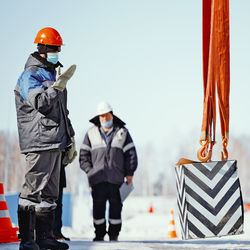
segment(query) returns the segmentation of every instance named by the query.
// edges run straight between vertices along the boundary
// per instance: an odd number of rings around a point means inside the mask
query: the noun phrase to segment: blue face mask
[[[58,62],[59,58],[59,57],[58,53],[47,53],[47,61],[53,64],[56,64]]]
[[[110,128],[113,124],[113,120],[111,118],[111,120],[105,123],[101,123],[101,126],[106,128]]]

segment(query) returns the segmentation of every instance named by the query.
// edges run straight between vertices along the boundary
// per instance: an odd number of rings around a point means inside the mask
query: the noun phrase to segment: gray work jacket
[[[71,145],[71,141],[70,137],[74,136],[74,131],[68,117],[67,102],[67,89],[61,92],[51,87],[56,79],[56,72],[52,64],[35,52],[36,53],[31,54],[25,66],[25,69],[19,78],[15,90],[14,89],[15,95],[17,118],[17,122],[19,137],[19,141],[21,153],[54,149],[63,149]]]

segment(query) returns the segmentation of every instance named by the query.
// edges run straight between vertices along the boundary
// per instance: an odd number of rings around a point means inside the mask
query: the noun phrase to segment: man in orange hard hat
[[[19,196],[18,207],[18,215],[20,238],[20,249],[68,249],[68,244],[54,240],[52,233],[55,209],[59,191],[59,180],[62,158],[62,154],[65,153],[64,161],[68,163],[72,162],[76,156],[74,136],[74,130],[68,117],[66,84],[73,75],[77,65],[70,66],[64,73],[60,74],[61,63],[57,60],[63,43],[60,34],[53,28],[47,27],[40,30],[37,35],[34,42],[37,46],[38,51],[31,54],[26,62],[24,71],[19,78],[15,90],[15,96],[20,149],[21,153],[25,154],[26,162],[26,167],[25,180]],[[34,229],[36,232],[36,238],[34,242]]]

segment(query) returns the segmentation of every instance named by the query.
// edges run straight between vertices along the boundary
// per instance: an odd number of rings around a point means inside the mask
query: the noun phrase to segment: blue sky
[[[36,47],[33,42],[37,32],[42,28],[48,26],[53,27],[58,30],[62,37],[65,45],[60,54],[60,60],[66,68],[73,63],[77,64],[77,71],[68,84],[68,107],[71,119],[76,132],[76,138],[79,142],[90,125],[87,121],[94,116],[97,103],[103,100],[110,102],[114,109],[114,113],[126,122],[136,144],[142,146],[150,142],[160,146],[167,142],[171,142],[173,147],[178,146],[177,142],[194,132],[194,141],[199,141],[202,113],[203,90],[202,85],[202,0],[181,1],[163,0],[112,0],[42,1],[38,2],[29,0],[21,1],[10,0],[1,2],[0,13],[1,32],[0,39],[1,65],[0,69],[1,77],[1,89],[0,96],[1,118],[0,129],[16,133],[16,119],[14,97],[13,91],[17,80],[22,71],[29,54],[35,51]],[[249,50],[250,46],[250,0],[230,0],[230,9],[231,87],[231,95],[230,132],[235,135],[250,134],[250,121],[249,114],[250,100],[249,96],[250,90],[249,80],[250,58]],[[219,118],[216,125],[219,129]],[[218,129],[217,139],[220,138]]]

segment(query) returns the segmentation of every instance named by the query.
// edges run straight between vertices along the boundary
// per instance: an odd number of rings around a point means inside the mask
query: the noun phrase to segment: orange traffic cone
[[[154,213],[154,209],[152,205],[153,204],[151,204],[148,211],[150,213]]]
[[[171,239],[173,238],[177,238],[177,235],[175,227],[174,212],[172,209],[170,212],[170,216],[168,225],[168,229],[167,238]]]
[[[0,243],[18,242],[19,241],[17,235],[18,228],[12,228],[12,225],[6,201],[5,200],[3,183],[0,183],[0,226],[1,224],[0,231]]]

